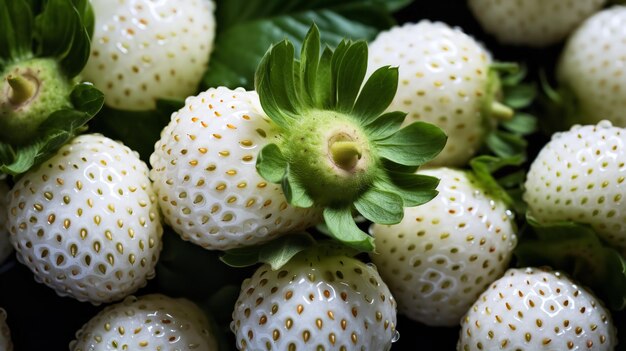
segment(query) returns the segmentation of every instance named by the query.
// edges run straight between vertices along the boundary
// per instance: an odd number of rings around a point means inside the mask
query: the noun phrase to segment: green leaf
[[[256,164],[257,172],[266,180],[273,183],[280,183],[285,175],[288,165],[287,161],[279,148],[276,144],[268,144],[259,152]]]
[[[30,57],[32,54],[31,50],[32,36],[32,27],[33,17],[30,6],[23,0],[0,0],[0,69],[2,63],[6,63]]]
[[[320,35],[319,30],[316,25],[313,25],[305,37],[302,47],[300,61],[300,85],[301,83],[300,91],[303,93],[301,97],[308,107],[316,106],[316,98],[315,93],[317,89],[318,79],[318,70],[320,58]],[[325,87],[328,82],[321,80],[319,84]]]
[[[485,143],[492,152],[499,157],[504,158],[515,157],[519,155],[524,155],[526,151],[527,143],[523,137],[510,133],[498,130],[491,133],[486,137]]]
[[[626,305],[626,262],[618,251],[603,244],[594,231],[589,226],[567,222],[542,225],[532,218],[528,216],[527,221],[535,235],[532,239],[527,238],[519,244],[514,253],[517,258],[517,266],[549,266],[567,273],[583,284],[589,287],[614,310],[622,310]]]
[[[481,185],[495,197],[503,201],[508,207],[513,206],[514,202],[513,200],[493,176],[494,173],[503,168],[509,166],[519,166],[526,160],[521,155],[505,158],[500,158],[487,155],[481,155],[470,160],[470,165],[474,173]]]
[[[401,129],[392,135],[376,142],[380,156],[402,165],[413,166],[419,166],[433,159],[443,148],[446,142],[447,137],[441,129],[434,125],[422,122],[415,122]]]
[[[398,11],[407,6],[413,1],[411,0],[381,0],[381,2],[385,5],[388,10],[393,12]]]
[[[302,187],[295,178],[293,174],[289,170],[289,166],[287,166],[286,176],[283,177],[282,182],[282,189],[286,199],[287,199],[288,203],[295,207],[308,208],[314,205],[314,201],[307,194],[305,188]]]
[[[345,55],[339,64],[338,70],[336,76],[337,110],[341,112],[348,113],[352,111],[354,105],[362,83],[366,73],[367,67],[367,54],[368,52],[367,43],[363,41],[359,41],[348,45]]]
[[[365,129],[370,137],[374,140],[380,140],[388,137],[399,130],[407,114],[404,112],[398,112],[389,112],[382,115],[366,126],[365,125]]]
[[[353,108],[352,114],[359,117],[363,121],[363,125],[367,125],[374,122],[376,118],[382,114],[391,103],[397,91],[398,79],[398,67],[385,66],[376,70],[367,80]]]
[[[359,229],[352,216],[351,208],[347,207],[345,208],[325,208],[323,212],[323,216],[327,227],[332,237],[347,245],[360,251],[368,252],[373,250],[374,248],[373,238],[368,235]]]
[[[74,108],[79,111],[84,112],[92,116],[98,113],[104,104],[104,94],[89,83],[78,83],[73,89],[70,95],[70,99]]]
[[[34,165],[39,153],[40,148],[42,143],[36,142],[16,149],[12,149],[12,146],[4,143],[0,143],[0,149],[3,149],[2,155],[7,157],[10,153],[10,150],[14,150],[14,156],[11,161],[5,162],[0,166],[0,171],[5,174],[16,175],[23,173],[30,169]]]
[[[503,121],[501,124],[504,128],[513,133],[521,135],[528,135],[534,133],[537,129],[537,119],[535,116],[525,113],[516,113],[512,119],[508,121]]]
[[[375,223],[382,224],[398,224],[402,219],[404,214],[402,197],[394,192],[390,192],[373,187],[359,197],[354,204],[357,211],[367,219]]]
[[[220,259],[225,263],[233,267],[244,267],[253,265],[259,263],[266,263],[270,265],[273,270],[279,269],[300,252],[314,245],[315,241],[308,233],[302,232],[303,233],[288,234],[264,244],[234,249],[228,250],[225,253]]]
[[[384,175],[377,178],[374,185],[377,188],[395,192],[401,196],[405,207],[413,207],[421,205],[428,202],[437,196],[438,192],[436,189],[439,183],[439,179],[429,176],[411,173],[388,171]]]
[[[318,0],[276,0],[271,2],[240,0],[216,0],[217,33],[210,68],[203,79],[202,89],[219,86],[253,88],[253,79],[257,66],[269,46],[287,38],[299,49],[308,29],[314,23],[320,28],[322,43],[334,47],[345,37],[370,40],[381,30],[389,28],[395,23],[385,6],[387,2],[380,0],[344,0],[340,1]],[[389,7],[398,8],[403,1],[395,0]],[[252,33],[261,33],[261,35],[249,35]]]
[[[72,0],[74,6],[78,12],[82,21],[83,26],[87,32],[88,35],[91,39],[94,29],[95,23],[95,15],[93,9],[90,4],[89,0]]]

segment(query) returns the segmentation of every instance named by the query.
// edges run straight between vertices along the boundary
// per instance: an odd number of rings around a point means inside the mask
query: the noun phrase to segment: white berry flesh
[[[418,121],[432,123],[443,129],[448,136],[448,141],[442,152],[429,165],[464,166],[482,144],[486,132],[481,111],[482,103],[486,93],[491,56],[480,44],[457,28],[452,28],[443,23],[423,20],[418,23],[409,23],[380,33],[376,39],[369,45],[368,73],[381,66],[386,65],[399,66],[399,83],[396,95],[387,111],[403,111],[408,113],[404,125]]]
[[[210,89],[196,96],[187,98],[185,107],[173,114],[170,123],[165,127],[150,159],[152,167],[151,175],[165,219],[183,238],[208,249],[222,250],[264,242],[283,234],[310,226],[319,219],[318,210],[295,208],[288,204],[279,184],[269,183],[258,174],[255,166],[258,152],[267,144],[276,140],[277,130],[261,109],[257,93],[253,91],[235,90],[221,87]]]
[[[49,159],[22,176],[10,191],[8,221],[11,241],[17,252],[17,259],[33,271],[36,281],[42,282],[54,289],[61,296],[69,296],[96,304],[118,300],[144,286],[155,273],[155,266],[160,252],[162,230],[156,197],[152,189],[146,164],[139,159],[137,154],[124,145],[101,135],[87,134],[75,138],[60,149]]]
[[[469,172],[447,168],[420,171],[419,173],[440,178],[437,197],[423,205],[405,208],[403,221],[394,225],[373,224],[370,230],[375,238],[376,252],[369,255],[377,266],[382,277],[389,286],[397,301],[399,313],[425,324],[435,326],[457,326],[462,316],[483,290],[492,282],[501,276],[507,267],[517,242],[517,238],[511,213],[503,203],[482,190],[474,176]]]
[[[76,339],[70,343],[70,351],[148,350],[218,351],[217,342],[212,332],[207,318],[199,307],[190,301],[182,298],[176,299],[159,294],[152,294],[139,297],[129,296],[122,302],[107,307],[85,324],[76,334]]]
[[[469,310],[462,323],[457,351],[491,350],[526,350],[530,351],[551,350],[613,350],[617,342],[615,330],[609,313],[596,297],[561,273],[533,268],[509,269],[502,278],[492,284],[480,297]]]
[[[269,265],[261,266],[251,278],[244,281],[233,314],[232,330],[235,334],[238,350],[343,350],[380,351],[389,350],[396,335],[396,304],[389,290],[374,267],[350,257],[322,253],[297,256],[280,269],[272,271]]]
[[[148,110],[154,108],[156,99],[160,98],[183,99],[195,92],[208,65],[215,35],[214,0],[162,0],[158,1],[146,0],[91,0],[95,15],[95,27],[89,60],[83,71],[83,77],[105,93],[105,103],[111,107],[127,110]]]
[[[559,84],[571,90],[576,98],[581,119],[580,123],[589,124],[596,123],[603,119],[610,120],[615,126],[626,127],[626,115],[622,112],[626,110],[626,89],[624,89],[624,77],[626,73],[624,66],[626,59],[626,46],[622,45],[626,40],[626,6],[615,6],[599,12],[585,21],[568,40],[562,53],[557,68],[557,77]]]
[[[568,131],[555,134],[549,143],[545,145],[531,165],[525,185],[524,199],[528,206],[529,214],[541,223],[571,221],[590,225],[609,243],[622,249],[626,248],[626,129],[612,126],[609,121],[602,121],[596,125],[574,126]]]
[[[522,45],[537,47],[547,46],[561,41],[573,31],[588,17],[602,8],[606,0],[526,0],[522,1],[480,0],[468,0],[468,6],[484,30],[495,37],[503,44]]]

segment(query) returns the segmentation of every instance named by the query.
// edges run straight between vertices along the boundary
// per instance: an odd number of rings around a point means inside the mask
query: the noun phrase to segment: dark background
[[[16,351],[55,350],[66,350],[76,331],[102,308],[86,303],[81,303],[69,298],[60,298],[49,288],[34,281],[31,272],[12,257],[0,269],[0,305],[8,312],[8,321]],[[234,270],[226,267],[217,260],[217,254],[209,253],[181,241],[173,234],[166,234],[166,247],[172,247],[163,252],[157,277],[135,295],[157,291],[164,292],[174,296],[182,294],[186,287],[193,287],[196,296],[188,296],[202,303],[204,307],[214,309],[221,304],[222,310],[213,313],[222,324],[227,324],[231,303],[227,298],[221,301],[202,301],[203,294],[210,294],[227,282],[234,290],[250,270]],[[482,31],[467,8],[464,0],[416,1],[395,15],[399,22],[416,22],[424,18],[445,22],[451,25],[460,27],[486,45],[498,61],[523,61],[529,66],[531,77],[536,76],[538,66],[543,65],[549,73],[561,48],[560,44],[543,50],[506,47],[499,45]],[[399,316],[398,326],[401,336],[399,342],[394,345],[393,350],[454,350],[458,334],[458,328],[429,328]],[[531,140],[530,154],[533,155],[546,140],[546,136],[534,135]],[[174,273],[178,267],[186,267],[194,273],[194,280],[188,280]]]

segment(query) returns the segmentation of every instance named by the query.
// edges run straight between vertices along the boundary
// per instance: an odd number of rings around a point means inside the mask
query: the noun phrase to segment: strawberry
[[[107,307],[85,324],[76,334],[76,339],[70,343],[70,350],[75,351],[102,350],[138,350],[142,349],[159,350],[187,350],[210,351],[218,350],[216,339],[212,332],[207,318],[197,305],[188,300],[180,298],[176,299],[159,294],[152,294],[138,297],[129,296],[124,301]]]
[[[13,347],[11,339],[10,331],[6,323],[6,311],[0,307],[0,350],[7,351],[12,351]]]
[[[544,146],[530,167],[525,185],[524,199],[528,206],[529,214],[540,223],[571,221],[591,225],[597,233],[614,246],[626,249],[626,199],[624,195],[626,191],[626,132],[625,128],[613,127],[609,121],[602,121],[596,125],[574,126],[568,131],[554,134],[550,142]]]
[[[160,252],[162,229],[156,200],[148,176],[148,168],[133,151],[119,143],[100,135],[89,134],[77,137],[60,149],[54,156],[28,172],[18,180],[9,193],[8,225],[12,244],[16,248],[18,260],[32,270],[38,282],[43,282],[62,296],[69,295],[81,301],[89,301],[94,304],[118,300],[144,286],[147,279],[154,277],[154,268]]]
[[[625,72],[623,67],[626,60],[626,50],[623,45],[617,44],[626,41],[626,31],[623,30],[626,25],[626,6],[615,6],[599,12],[585,21],[572,35],[568,40],[564,48],[557,66],[557,79],[561,87],[570,91],[576,99],[576,105],[578,109],[573,116],[578,123],[592,124],[604,119],[610,120],[615,126],[626,127],[626,116],[622,113],[626,108],[626,90],[623,85]]]
[[[396,225],[372,225],[371,232],[374,236],[377,252],[370,254],[372,260],[377,266],[381,275],[396,298],[401,313],[416,321],[435,326],[457,326],[460,319],[482,291],[506,270],[517,240],[511,214],[503,203],[482,189],[478,180],[471,172],[445,168],[425,170],[420,173],[440,178],[437,197],[426,204],[416,207],[405,208],[404,220]]]
[[[260,267],[253,276],[243,282],[240,294],[235,306],[231,328],[236,336],[238,350],[389,350],[396,335],[396,302],[374,267],[344,254],[340,249],[322,246],[299,253],[280,269],[274,270],[267,264]]]
[[[117,1],[113,4],[107,0],[91,0],[95,15],[95,31],[92,42],[91,55],[83,72],[84,78],[92,82],[105,93],[105,103],[111,107],[129,110],[148,110],[154,108],[156,98],[183,99],[196,91],[203,73],[207,68],[215,34],[214,4],[213,0]]]
[[[485,0],[468,0],[468,6],[484,30],[490,34],[495,36],[499,42],[506,44],[542,47],[557,43],[562,40],[574,30],[578,25],[595,12],[601,9],[606,0],[590,0],[586,1],[570,0],[537,0],[515,1]]]
[[[369,71],[383,64],[399,66],[399,77],[400,85],[397,93],[388,109],[409,112],[404,125],[417,121],[423,121],[435,124],[445,131],[449,139],[443,151],[430,165],[461,166],[466,164],[482,144],[488,130],[483,122],[492,112],[485,107],[493,97],[487,92],[490,79],[490,65],[492,61],[490,53],[474,39],[457,28],[452,28],[443,23],[423,20],[418,23],[410,23],[381,32],[370,45]]]
[[[9,233],[6,229],[7,219],[7,213],[6,209],[8,202],[7,195],[10,189],[9,188],[5,181],[0,180],[0,265],[6,260],[13,251],[9,238]]]
[[[373,250],[372,239],[355,225],[353,211],[374,222],[395,223],[401,219],[403,206],[416,206],[432,198],[436,179],[413,174],[417,167],[433,158],[445,144],[445,134],[435,126],[419,122],[400,128],[405,115],[401,112],[382,113],[393,97],[397,83],[397,71],[389,67],[381,67],[363,84],[367,67],[367,46],[365,42],[342,41],[334,51],[329,48],[321,51],[319,31],[313,26],[304,41],[300,60],[295,59],[293,44],[286,40],[275,45],[265,55],[256,72],[256,93],[218,87],[188,98],[184,107],[172,115],[170,123],[165,127],[150,159],[153,170],[151,174],[166,221],[184,238],[209,249],[228,249],[265,242],[277,236],[315,223],[321,211],[331,236],[362,250]]]
[[[573,282],[563,274],[535,268],[509,269],[502,278],[492,284],[490,288],[483,293],[470,309],[462,321],[459,343],[456,348],[463,351],[504,349],[517,350],[613,350],[617,343],[616,332],[609,313],[591,293]]]
[[[318,221],[319,212],[314,209],[299,209],[288,205],[280,186],[269,183],[257,173],[255,166],[258,150],[276,138],[277,130],[267,119],[260,106],[257,92],[240,89],[232,90],[220,86],[187,99],[185,107],[172,115],[171,122],[163,131],[150,160],[152,166],[151,175],[165,219],[182,237],[206,248],[223,250],[267,241],[280,234],[308,227]]]

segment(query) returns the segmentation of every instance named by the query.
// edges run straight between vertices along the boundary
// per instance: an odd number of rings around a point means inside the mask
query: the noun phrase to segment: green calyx
[[[49,0],[42,3],[19,0],[0,0],[0,172],[15,175],[22,173],[43,160],[71,138],[85,129],[84,125],[99,111],[103,103],[103,95],[89,83],[79,83],[77,76],[86,64],[90,51],[90,37],[94,24],[94,15],[88,0]]]
[[[299,61],[294,58],[294,46],[286,40],[275,45],[266,53],[256,72],[255,84],[263,109],[281,131],[280,140],[262,149],[257,160],[257,169],[260,175],[271,182],[280,183],[287,199],[292,205],[300,207],[321,206],[330,235],[360,250],[370,251],[374,248],[372,238],[357,227],[352,216],[355,211],[375,223],[390,224],[397,223],[402,219],[404,206],[416,206],[432,199],[436,194],[437,179],[414,174],[417,167],[435,157],[445,145],[446,136],[438,127],[424,123],[415,123],[400,129],[406,114],[401,112],[385,112],[396,92],[398,81],[397,68],[383,67],[375,71],[364,84],[367,67],[367,44],[363,41],[342,41],[334,51],[327,47],[321,51],[319,30],[314,25],[304,40]]]

